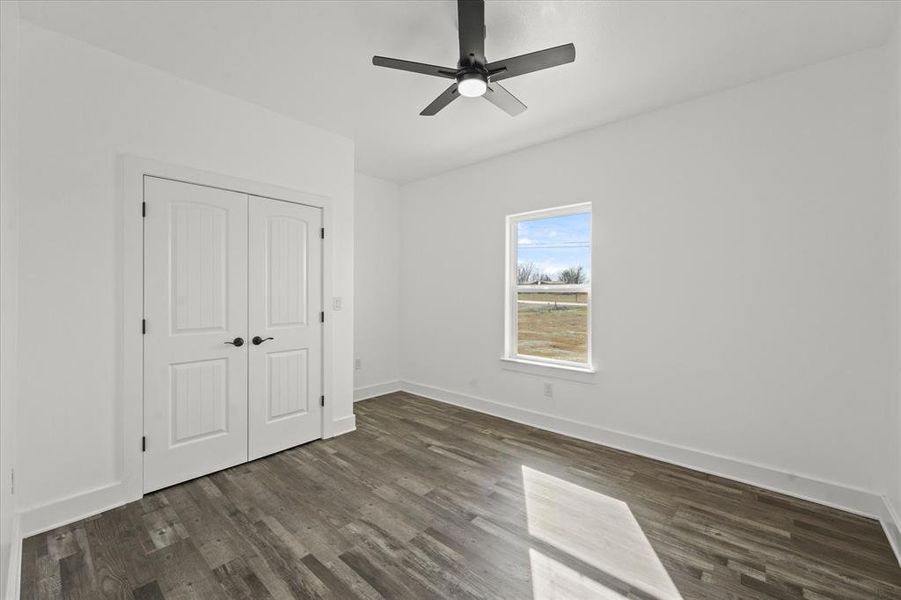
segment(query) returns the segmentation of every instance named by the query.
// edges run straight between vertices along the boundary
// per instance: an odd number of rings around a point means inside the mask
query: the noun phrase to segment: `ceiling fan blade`
[[[490,63],[486,65],[491,81],[497,81],[556,66],[572,62],[575,58],[575,46],[571,43]]]
[[[523,103],[498,83],[490,82],[483,97],[490,102],[503,110],[511,116],[515,116],[525,111],[528,108]]]
[[[456,75],[456,69],[448,68],[416,62],[378,56],[374,56],[372,60],[373,65],[405,71],[446,78],[454,79]]]
[[[477,62],[481,64],[485,64],[484,49],[485,31],[484,0],[458,0],[458,30],[461,65]]]
[[[433,116],[448,105],[460,95],[457,89],[457,83],[454,83],[448,88],[423,110],[419,115],[426,116]]]

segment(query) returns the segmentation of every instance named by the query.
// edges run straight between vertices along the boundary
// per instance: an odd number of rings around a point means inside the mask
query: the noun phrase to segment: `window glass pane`
[[[590,238],[591,222],[590,212],[571,215],[522,221],[517,224],[517,241],[518,283],[523,284],[543,282],[588,283],[591,266]],[[581,268],[581,278],[576,275]]]
[[[527,220],[517,222],[517,285],[535,286],[517,293],[517,354],[588,364],[588,299],[591,268],[591,213],[576,214]],[[586,286],[579,290],[573,290],[571,286]]]
[[[518,324],[517,331],[517,351],[519,355],[530,356],[582,363],[587,363],[588,317],[587,292],[551,293],[534,293],[520,292],[518,296],[517,309]]]

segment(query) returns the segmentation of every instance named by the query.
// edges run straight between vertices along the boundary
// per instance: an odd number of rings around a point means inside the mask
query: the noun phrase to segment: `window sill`
[[[557,378],[583,383],[594,383],[594,377],[597,371],[594,367],[583,367],[564,365],[557,365],[519,358],[501,357],[501,367],[506,370],[523,373],[530,375]]]

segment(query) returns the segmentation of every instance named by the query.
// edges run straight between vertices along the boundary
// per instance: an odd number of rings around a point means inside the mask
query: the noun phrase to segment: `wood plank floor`
[[[149,495],[145,499],[25,540],[23,548],[22,598],[238,599],[299,598],[373,599],[482,598],[536,599],[621,598],[660,600],[704,598],[727,599],[883,600],[901,598],[901,570],[879,525],[874,521],[741,484],[397,392],[356,404],[358,431],[331,440],[319,441]]]

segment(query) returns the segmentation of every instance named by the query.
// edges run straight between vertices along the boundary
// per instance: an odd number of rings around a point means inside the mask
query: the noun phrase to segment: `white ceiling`
[[[373,54],[450,66],[457,60],[456,6],[454,0],[410,1],[304,2],[27,2],[20,7],[24,19],[196,82],[355,139],[358,171],[404,183],[603,123],[884,42],[899,10],[895,2],[579,2],[491,1],[486,4],[486,54],[489,61],[574,41],[576,48],[576,63],[504,81],[504,85],[530,108],[514,119],[482,99],[459,99],[435,117],[420,117],[417,113],[447,86],[446,80],[374,67],[370,61]]]

